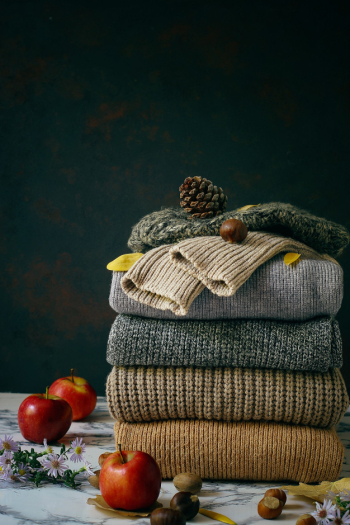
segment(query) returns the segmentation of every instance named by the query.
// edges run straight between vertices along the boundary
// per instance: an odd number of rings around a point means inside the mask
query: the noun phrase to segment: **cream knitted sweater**
[[[252,274],[259,266],[281,252],[297,252],[308,258],[335,260],[327,255],[322,255],[298,241],[269,233],[249,232],[244,242],[231,244],[226,242],[220,237],[200,237],[188,239],[175,245],[167,245],[151,250],[137,261],[121,280],[121,285],[125,293],[130,297],[135,300],[161,310],[170,310],[177,315],[186,315],[192,302],[202,291],[206,287],[218,296],[232,296]]]

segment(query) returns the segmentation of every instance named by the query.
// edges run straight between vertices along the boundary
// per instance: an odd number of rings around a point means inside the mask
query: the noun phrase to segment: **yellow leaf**
[[[132,254],[128,254],[122,255],[117,258],[111,262],[107,265],[107,269],[115,271],[128,271],[133,265],[137,260],[141,258],[143,254],[141,253],[130,253]]]
[[[237,210],[238,211],[245,211],[253,207],[260,206],[260,202],[258,205],[247,205],[242,207]]]
[[[208,517],[214,520],[220,521],[224,523],[226,523],[230,525],[237,525],[236,523],[229,518],[223,515],[206,509],[200,508],[199,513]]]
[[[290,265],[293,263],[298,260],[301,255],[301,254],[289,252],[290,253],[286,253],[284,257],[284,262],[286,265]]]
[[[95,505],[97,508],[101,508],[105,510],[108,510],[117,514],[125,516],[134,517],[139,516],[146,517],[150,515],[152,511],[163,506],[160,502],[156,501],[152,506],[145,509],[140,509],[132,511],[128,511],[120,509],[115,509],[109,506],[105,501],[101,494],[96,496],[95,498],[88,498],[87,504],[91,505]]]
[[[318,502],[323,503],[324,498],[327,497],[328,491],[332,491],[336,494],[344,490],[350,490],[350,478],[344,478],[335,482],[324,481],[317,485],[308,485],[303,483],[299,483],[299,486],[283,486],[282,489],[287,490],[289,495],[303,496],[311,499]]]

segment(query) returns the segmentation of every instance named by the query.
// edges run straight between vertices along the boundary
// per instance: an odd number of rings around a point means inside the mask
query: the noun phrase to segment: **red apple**
[[[97,397],[95,390],[93,388],[84,378],[73,376],[73,368],[71,371],[71,376],[58,379],[50,386],[49,393],[60,397],[69,403],[73,412],[73,421],[81,420],[89,415],[94,409],[96,405]]]
[[[138,451],[122,451],[120,450],[110,455],[103,463],[100,474],[99,481],[101,493],[107,504],[114,508],[118,508],[126,510],[132,510],[146,508],[152,505],[157,499],[159,495],[161,484],[161,473],[158,465],[152,456],[144,452]]]
[[[73,418],[72,410],[69,404],[65,400],[53,395],[48,395],[48,388],[45,394],[33,394],[27,397],[21,404],[18,411],[18,422],[20,430],[24,438],[35,443],[42,444],[45,438],[50,442],[56,441],[65,435],[71,425]]]

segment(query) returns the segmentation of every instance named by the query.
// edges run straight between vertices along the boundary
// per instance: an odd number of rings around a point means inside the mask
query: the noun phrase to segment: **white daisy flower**
[[[13,439],[13,438],[14,437],[5,435],[5,437],[4,439],[0,438],[0,450],[4,449],[6,451],[14,451],[12,452],[18,451],[19,446],[17,444]]]
[[[333,518],[333,521],[334,525],[349,525],[350,523],[350,519],[349,510],[345,512],[345,513],[341,518],[341,512],[339,508],[336,509],[336,514]]]
[[[319,525],[328,525],[330,520],[334,518],[335,514],[336,505],[333,505],[331,500],[326,498],[325,497],[323,504],[316,502],[316,511],[310,514],[315,518]]]
[[[83,455],[86,449],[86,446],[83,442],[82,438],[77,438],[72,442],[71,443],[71,448],[72,446],[74,452],[73,453],[70,458],[71,461],[76,462],[83,461],[84,459],[84,455]]]
[[[44,451],[48,453],[48,454],[52,454],[54,452],[52,447],[47,443],[47,439],[45,437],[44,441],[43,439]]]
[[[54,454],[50,454],[45,458],[41,461],[41,463],[46,471],[47,469],[48,471],[48,475],[50,475],[54,477],[57,477],[57,475],[63,476],[64,472],[64,471],[68,469],[68,466],[64,464],[65,460],[64,457],[53,453]]]
[[[344,490],[339,493],[339,494],[340,501],[350,502],[350,491],[348,490]]]

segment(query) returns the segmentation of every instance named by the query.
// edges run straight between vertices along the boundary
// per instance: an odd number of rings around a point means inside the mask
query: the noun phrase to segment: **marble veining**
[[[88,497],[93,497],[100,492],[90,485],[86,479],[82,478],[82,483],[76,491],[61,485],[44,484],[37,488],[32,484],[27,484],[0,481],[0,525],[88,525],[92,524],[103,525],[125,524],[132,521],[138,525],[149,525],[149,518],[132,519],[118,516],[108,511],[100,510],[86,503]],[[279,486],[281,484],[248,482],[214,482],[203,482],[203,488],[199,495],[202,507],[222,513],[234,520],[239,525],[249,525],[267,523],[257,515],[257,504],[268,487]],[[64,442],[67,446],[74,437],[82,437],[87,446],[86,458],[92,465],[94,469],[98,468],[98,457],[103,452],[114,451],[113,422],[109,415],[105,398],[99,396],[96,411],[82,422],[74,422],[66,436],[59,442]],[[24,440],[19,431],[17,420],[18,407],[27,394],[0,394],[0,437],[10,433],[22,447],[40,450],[40,446],[33,445]],[[309,499],[290,496],[286,507],[278,521],[283,521],[284,525],[294,525],[300,515],[313,510],[314,506]],[[350,411],[349,410],[336,429],[346,449],[341,477],[350,477]],[[167,507],[176,490],[172,482],[163,482],[159,501]],[[195,525],[212,525],[215,521],[198,514],[191,522]]]

